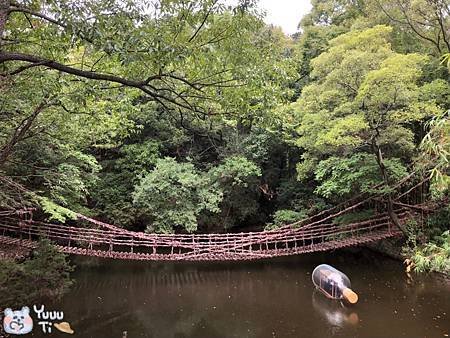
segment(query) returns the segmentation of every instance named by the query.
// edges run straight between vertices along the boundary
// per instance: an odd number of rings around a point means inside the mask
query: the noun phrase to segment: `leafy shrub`
[[[209,176],[213,179],[211,180],[218,182],[226,190],[231,191],[234,186],[244,187],[245,188],[249,186],[250,181],[256,177],[261,176],[261,170],[252,162],[241,156],[233,156],[225,160],[223,164],[213,168],[209,172]]]
[[[139,210],[133,204],[132,193],[136,184],[138,184],[142,176],[148,173],[155,165],[159,156],[160,146],[159,142],[152,140],[147,140],[140,143],[135,143],[123,145],[119,150],[117,154],[112,154],[113,160],[106,160],[101,163],[103,168],[100,173],[98,183],[93,190],[92,195],[97,210],[100,217],[120,226],[127,227],[141,223],[139,217],[141,216]]]
[[[89,191],[97,183],[97,175],[101,167],[93,156],[77,151],[72,150],[67,147],[61,146],[60,152],[62,152],[63,159],[53,158],[54,163],[46,163],[46,165],[54,167],[54,170],[44,171],[42,174],[44,186],[48,189],[48,197],[57,204],[74,209],[79,208],[86,200],[89,195]]]
[[[430,271],[434,271],[446,273],[450,273],[450,232],[448,229],[439,236],[435,236],[432,241],[424,245],[417,248],[416,249],[411,259],[415,266],[415,271],[419,272]]]
[[[319,163],[315,172],[315,178],[320,184],[316,190],[317,193],[327,198],[334,196],[348,196],[353,193],[358,192],[371,192],[372,187],[382,182],[379,166],[376,162],[375,156],[371,154],[362,153],[346,158],[332,157]],[[394,182],[407,175],[406,169],[399,159],[394,158],[390,159],[385,159],[384,162],[390,178]]]
[[[365,220],[373,216],[374,216],[374,211],[371,209],[367,210],[365,210],[354,212],[356,211],[352,212],[333,218],[333,223],[341,225],[344,225],[353,223]]]
[[[257,165],[243,156],[233,156],[228,158],[221,164],[209,170],[207,174],[212,182],[219,187],[223,195],[220,205],[221,212],[218,216],[209,217],[206,223],[215,224],[219,224],[224,228],[230,228],[247,219],[252,218],[256,219],[258,215],[258,203],[259,193],[258,188],[261,171]]]
[[[450,230],[448,230],[450,215],[450,207],[448,206],[440,209],[432,215],[428,217],[425,223],[425,227],[420,226],[416,220],[409,221],[406,228],[408,232],[406,240],[406,245],[403,249],[405,254],[410,257],[416,272],[433,271],[446,273],[450,273]]]
[[[133,201],[134,205],[151,218],[151,224],[147,226],[147,232],[173,233],[176,227],[180,227],[190,232],[197,230],[198,220],[200,213],[205,211],[216,212],[220,212],[219,205],[222,199],[222,192],[206,175],[202,175],[191,163],[178,163],[174,158],[165,158],[157,161],[156,166],[153,170],[143,177],[139,184],[135,186],[135,190],[133,194]]]
[[[38,300],[58,298],[64,294],[71,285],[70,273],[73,269],[70,265],[65,255],[57,251],[55,247],[47,240],[41,240],[38,245],[37,249],[33,251],[31,257],[20,263],[13,260],[0,260],[0,304],[5,307],[10,306],[16,306],[19,304],[29,304]]]
[[[290,224],[303,219],[307,217],[307,216],[306,212],[302,211],[284,210],[280,210],[276,211],[273,218],[273,222],[266,225],[265,230],[273,230],[278,228],[284,225]]]

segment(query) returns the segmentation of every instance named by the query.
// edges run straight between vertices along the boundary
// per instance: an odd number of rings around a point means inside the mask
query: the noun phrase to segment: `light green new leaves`
[[[48,217],[49,220],[58,221],[64,223],[68,219],[72,219],[72,220],[76,219],[76,213],[55,203],[49,199],[45,197],[36,197],[37,202],[42,208],[42,209]]]
[[[422,154],[421,163],[427,169],[431,171],[432,185],[431,189],[432,193],[436,197],[442,196],[450,187],[450,164],[449,160],[450,154],[450,126],[449,111],[436,117],[428,122],[429,131],[422,140],[420,147],[423,152]]]
[[[411,157],[415,146],[410,123],[422,121],[438,114],[446,103],[447,85],[441,81],[421,85],[422,70],[429,60],[427,56],[416,54],[399,54],[391,50],[390,41],[391,26],[376,26],[362,31],[356,30],[342,35],[330,41],[330,48],[312,61],[314,82],[305,87],[300,98],[291,108],[295,111],[294,117],[298,122],[297,132],[299,136],[296,144],[304,150],[303,162],[298,165],[299,179],[305,179],[314,171],[318,163],[330,156],[347,156],[353,152],[371,152],[371,140],[376,135],[385,155],[402,158]],[[316,179],[321,179],[321,175],[316,175]]]
[[[335,121],[335,123],[331,124],[327,132],[318,136],[317,145],[328,145],[334,148],[345,148],[352,149],[357,146],[362,142],[361,138],[358,134],[367,128],[367,124],[362,114],[352,114]]]
[[[148,232],[173,233],[176,227],[182,228],[190,232],[194,232],[197,228],[197,218],[202,211],[219,212],[218,206],[222,198],[222,194],[216,185],[213,185],[209,178],[197,171],[191,163],[178,163],[172,157],[158,160],[154,170],[147,174],[135,188],[133,195],[134,204],[149,215],[152,219],[151,225],[146,228]]]
[[[367,119],[370,123],[379,125],[386,120],[390,120],[398,122],[404,122],[417,121],[422,119],[428,115],[427,105],[423,104],[423,109],[415,109],[415,105],[419,104],[418,100],[420,92],[417,82],[422,74],[421,68],[428,59],[426,56],[415,54],[402,55],[396,54],[389,57],[383,61],[378,69],[370,71],[366,76],[358,91],[356,102],[367,113]]]
[[[261,169],[252,162],[241,156],[235,156],[226,159],[224,163],[216,167],[212,168],[209,172],[209,174],[212,178],[212,180],[220,183],[224,186],[229,186],[230,188],[237,185],[243,187],[247,187],[249,179],[253,177],[261,177]]]
[[[347,197],[356,192],[371,192],[372,187],[378,184],[382,181],[378,165],[373,155],[360,153],[362,154],[356,154],[348,158],[335,157],[331,157],[319,163],[315,172],[315,179],[322,183],[316,190],[317,193],[325,197],[330,198],[334,196],[343,196]],[[393,182],[407,175],[407,169],[401,164],[400,160],[393,158],[385,161],[385,165],[390,177]]]

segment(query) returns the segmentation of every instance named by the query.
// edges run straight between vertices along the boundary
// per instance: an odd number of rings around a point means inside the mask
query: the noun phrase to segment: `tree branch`
[[[0,168],[4,164],[12,153],[15,145],[26,137],[26,133],[28,132],[38,115],[46,108],[50,106],[45,98],[35,109],[31,115],[23,120],[15,129],[9,141],[1,148],[0,153]]]
[[[235,81],[234,79],[222,80],[207,82],[190,81],[173,73],[167,74],[162,73],[150,76],[143,81],[130,79],[124,77],[87,70],[78,69],[49,59],[45,59],[35,55],[3,51],[5,52],[0,51],[0,64],[10,61],[17,61],[30,63],[28,65],[22,66],[2,76],[15,75],[27,69],[40,66],[59,71],[60,72],[73,75],[79,77],[99,81],[105,81],[119,84],[124,86],[138,89],[145,93],[168,110],[169,108],[166,103],[171,103],[181,108],[204,114],[206,114],[187,101],[185,96],[174,88],[160,88],[150,84],[155,81],[162,81],[167,84],[163,79],[170,79],[175,80],[189,87],[201,92],[203,87],[236,87],[240,85],[228,83]],[[164,94],[164,91],[172,93],[175,97]]]
[[[34,67],[42,66],[46,64],[45,62],[40,62],[42,63],[34,63],[26,65],[19,67],[16,69],[6,74],[9,76],[17,75],[17,74],[21,73],[21,72]]]
[[[64,23],[53,18],[47,15],[37,12],[34,11],[27,8],[11,2],[11,4],[7,11],[9,15],[9,13],[17,12],[22,13],[28,18],[27,14],[34,16],[49,22],[62,28],[67,29],[70,27]],[[93,40],[81,34],[81,31],[77,31],[79,32],[75,32],[76,36],[90,43],[94,43]],[[0,0],[1,1],[6,1],[4,0]]]
[[[31,63],[37,66],[38,64],[46,67],[70,74],[85,78],[96,80],[102,80],[106,81],[119,83],[130,87],[134,87],[138,88],[147,84],[146,81],[136,81],[124,78],[117,76],[89,71],[82,70],[65,65],[52,60],[41,58],[37,56],[28,54],[9,52],[0,52],[0,64],[9,61],[19,61]]]
[[[188,41],[188,42],[192,42],[198,34],[204,25],[206,23],[207,19],[211,13],[218,0],[215,0],[207,12],[203,20],[192,36],[190,38]]]
[[[162,95],[149,89],[149,83],[154,80],[161,78],[161,75],[156,75],[148,77],[145,81],[138,81],[113,75],[78,69],[60,63],[55,61],[46,59],[33,55],[10,52],[0,52],[0,64],[9,61],[19,61],[31,63],[35,66],[43,66],[65,73],[88,79],[100,81],[106,81],[121,84],[128,87],[139,89],[167,108],[167,106],[161,101],[166,101],[186,109],[192,110],[192,107],[184,104],[170,97]]]
[[[421,38],[430,42],[435,46],[440,54],[442,53],[441,50],[439,43],[433,39],[426,36],[420,32],[419,31],[414,25],[411,21],[403,5],[398,1],[397,2],[398,6],[403,14],[404,18],[405,18],[406,22],[395,18],[391,15],[388,12],[378,0],[377,1],[377,5],[388,18],[390,20],[397,23],[410,27],[413,32]]]
[[[12,6],[8,9],[10,13],[16,12],[20,12],[25,14],[29,14],[36,17],[43,19],[49,22],[59,26],[63,28],[67,28],[67,25],[66,25],[61,22],[46,15],[36,12],[24,7]]]
[[[441,32],[448,51],[450,52],[450,43],[448,39],[447,38],[447,33],[443,23],[444,17],[440,9],[437,9],[437,14],[436,12],[438,22],[440,27]]]

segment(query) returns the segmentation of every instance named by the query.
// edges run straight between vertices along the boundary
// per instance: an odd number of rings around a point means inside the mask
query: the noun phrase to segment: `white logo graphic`
[[[30,309],[26,306],[19,310],[14,311],[10,308],[5,309],[4,312],[5,316],[3,322],[4,329],[6,333],[18,335],[23,335],[28,333],[32,331],[33,327],[33,321],[29,314]]]
[[[29,307],[25,306],[20,310],[13,311],[11,308],[4,309],[5,316],[3,320],[4,331],[9,334],[19,335],[23,335],[31,332],[33,328],[33,320],[30,316],[30,311]],[[52,333],[52,328],[55,327],[58,331],[69,334],[73,334],[74,331],[68,322],[61,322],[64,317],[64,311],[46,311],[43,304],[39,308],[34,304],[33,309],[37,318],[37,326],[39,326],[44,334]]]

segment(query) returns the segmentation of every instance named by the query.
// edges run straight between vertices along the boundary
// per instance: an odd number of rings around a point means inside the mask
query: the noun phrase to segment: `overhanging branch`
[[[66,65],[59,62],[34,55],[14,52],[0,51],[0,64],[12,61],[26,62],[27,64],[19,67],[9,73],[4,74],[0,74],[0,76],[11,76],[33,67],[44,67],[64,73],[87,79],[116,83],[127,87],[139,89],[164,107],[169,108],[166,103],[170,103],[178,107],[200,113],[206,113],[185,99],[190,95],[182,95],[176,88],[176,83],[168,83],[166,80],[174,81],[181,85],[193,89],[197,92],[203,93],[203,89],[207,87],[238,87],[239,84],[234,83],[234,79],[213,80],[214,77],[223,73],[223,71],[209,77],[211,81],[205,81],[201,79],[195,81],[191,81],[181,76],[171,73],[160,73],[155,75],[149,76],[144,80],[135,80],[115,75],[98,72],[90,70],[85,70]],[[164,88],[158,85],[158,84],[165,84]]]
[[[120,84],[124,86],[138,89],[142,91],[152,98],[155,101],[161,104],[166,108],[168,108],[165,102],[170,103],[185,109],[198,111],[196,108],[184,101],[181,102],[175,98],[163,94],[159,92],[158,88],[150,85],[151,81],[159,80],[163,77],[169,77],[180,81],[186,84],[190,84],[191,87],[196,88],[195,84],[189,83],[189,81],[170,75],[166,75],[160,74],[151,76],[142,81],[130,79],[114,75],[79,69],[51,60],[28,54],[9,52],[0,52],[0,64],[10,61],[18,61],[30,63],[29,65],[20,67],[12,72],[12,74],[16,74],[26,69],[33,67],[44,67],[83,78],[99,81],[105,81]],[[5,75],[12,75],[11,74],[3,74]]]

